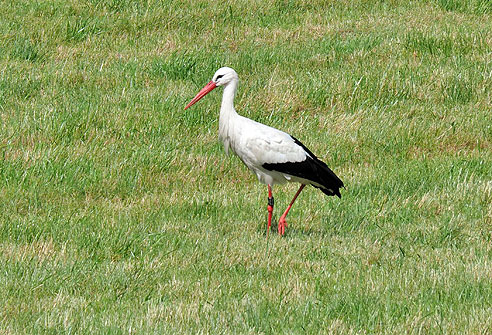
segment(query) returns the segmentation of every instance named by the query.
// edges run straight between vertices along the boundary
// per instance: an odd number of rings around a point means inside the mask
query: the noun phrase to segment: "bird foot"
[[[288,225],[286,221],[284,216],[283,216],[279,219],[278,230],[279,235],[283,236],[285,233],[285,229]]]

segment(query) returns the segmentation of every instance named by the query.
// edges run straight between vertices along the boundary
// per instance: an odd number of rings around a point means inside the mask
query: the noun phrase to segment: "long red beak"
[[[194,104],[202,98],[207,94],[217,87],[215,83],[216,82],[211,81],[201,89],[197,95],[192,99],[188,105],[184,108],[185,110]]]

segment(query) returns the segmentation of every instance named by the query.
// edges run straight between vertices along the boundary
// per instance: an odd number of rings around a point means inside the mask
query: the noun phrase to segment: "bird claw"
[[[281,217],[279,221],[278,227],[278,231],[279,235],[283,236],[285,233],[285,229],[288,225],[284,217]]]

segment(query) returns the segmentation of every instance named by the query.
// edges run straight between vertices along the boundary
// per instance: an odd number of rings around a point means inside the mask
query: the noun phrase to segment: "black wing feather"
[[[266,163],[261,166],[267,170],[280,172],[311,181],[323,186],[321,187],[314,185],[313,186],[320,189],[324,193],[331,196],[336,195],[341,199],[341,195],[339,189],[344,186],[343,182],[336,175],[324,162],[320,160],[306,147],[298,140],[292,136],[291,136],[295,143],[304,149],[308,155],[304,161],[298,162],[272,163]]]

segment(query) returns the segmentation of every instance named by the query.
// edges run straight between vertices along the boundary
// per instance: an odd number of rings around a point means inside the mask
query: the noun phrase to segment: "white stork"
[[[218,86],[224,87],[219,120],[219,138],[223,143],[227,154],[231,149],[251,171],[255,173],[261,183],[268,185],[268,217],[267,236],[270,229],[274,204],[272,192],[272,186],[276,184],[282,184],[286,182],[297,182],[301,185],[291,202],[279,220],[278,233],[283,236],[287,224],[285,218],[296,199],[305,186],[309,184],[319,189],[328,196],[336,195],[341,198],[340,189],[344,184],[327,165],[316,157],[313,153],[294,137],[284,132],[257,122],[239,115],[235,109],[233,103],[238,84],[238,75],[232,68],[222,67],[214,75],[212,79],[190,102],[185,109],[190,107]]]

